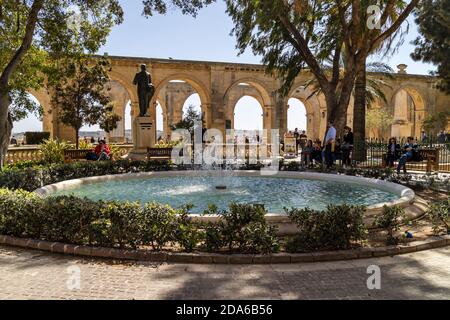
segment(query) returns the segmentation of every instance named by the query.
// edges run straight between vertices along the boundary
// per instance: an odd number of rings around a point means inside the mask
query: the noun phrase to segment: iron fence
[[[406,167],[408,171],[426,171],[450,173],[450,141],[446,140],[444,141],[436,139],[428,139],[424,141],[416,138],[414,143],[418,146],[417,150],[423,155],[425,155],[425,159],[417,161],[408,161]],[[362,143],[355,142],[355,148],[363,148],[366,152],[366,156],[363,161],[355,161],[355,164],[360,167],[371,168],[387,167],[386,156],[388,152],[389,139],[368,139]],[[394,163],[395,168],[398,164],[398,157],[405,153],[404,147],[407,142],[407,138],[397,138],[396,140],[400,147],[400,151]]]

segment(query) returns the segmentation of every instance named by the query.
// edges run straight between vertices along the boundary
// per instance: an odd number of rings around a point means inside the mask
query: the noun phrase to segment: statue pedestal
[[[133,123],[133,140],[134,146],[133,150],[129,153],[128,158],[134,160],[145,160],[147,156],[147,148],[155,146],[156,140],[156,136],[155,123],[153,122],[151,117],[137,117]]]

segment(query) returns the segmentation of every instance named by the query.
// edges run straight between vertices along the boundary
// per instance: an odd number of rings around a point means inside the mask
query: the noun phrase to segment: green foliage
[[[347,249],[351,248],[354,243],[366,239],[367,229],[363,221],[363,217],[365,212],[365,208],[360,206],[341,205],[341,206],[330,205],[325,211],[318,211],[307,208],[305,209],[285,209],[291,220],[296,223],[300,232],[287,243],[287,250],[291,252],[306,252],[318,250],[334,250]]]
[[[27,92],[32,89],[39,90],[44,85],[46,76],[50,81],[59,77],[61,69],[58,64],[66,57],[82,52],[91,53],[96,53],[104,43],[113,26],[123,21],[123,12],[117,0],[104,1],[92,0],[42,1],[27,1],[1,0],[0,5],[0,26],[1,30],[0,43],[0,66],[2,80],[6,80],[8,94],[12,103],[8,107],[10,115],[15,122],[24,118],[30,113],[42,114],[40,106],[33,102]],[[11,73],[5,74],[6,66],[11,64],[15,65]],[[33,38],[29,39],[25,38],[27,28],[30,28]],[[37,17],[37,22],[33,27],[32,23],[34,19],[30,19],[33,14]],[[2,124],[5,119],[0,119]]]
[[[87,141],[83,139],[79,141],[79,149],[84,150],[89,150],[94,149],[94,145],[89,141]]]
[[[196,123],[197,122],[202,122],[202,114],[198,112],[195,110],[193,105],[190,105],[183,118],[180,122],[176,124],[171,127],[172,130],[183,129],[184,129],[188,130],[192,138],[193,137]]]
[[[420,36],[413,42],[416,46],[415,51],[411,55],[414,60],[419,60],[437,65],[437,70],[433,74],[441,78],[438,84],[438,88],[447,93],[450,93],[450,44],[448,40],[450,32],[450,16],[448,12],[450,5],[450,0],[422,0],[419,6],[419,10],[416,11],[416,22],[419,27]]]
[[[428,212],[431,218],[433,225],[433,231],[437,234],[443,230],[450,235],[450,198],[446,199],[448,200],[443,200],[432,204]]]
[[[139,232],[140,228],[139,213],[141,211],[141,207],[139,203],[111,201],[109,202],[101,202],[99,216],[102,221],[106,221],[107,230],[101,234],[106,236],[108,246],[113,246],[117,244],[122,248],[128,246],[135,249],[140,242],[140,236]]]
[[[10,191],[6,189],[0,189],[0,234],[5,235],[14,235],[20,237],[24,235],[28,235],[32,237],[40,236],[39,227],[39,223],[41,220],[41,212],[39,205],[39,197],[35,194],[22,191]]]
[[[189,215],[190,210],[192,206],[188,205],[178,210],[177,221],[176,239],[179,244],[187,252],[192,252],[205,238],[205,232],[201,229],[201,225],[199,223],[195,223]]]
[[[154,203],[147,203],[144,207],[140,214],[142,240],[145,245],[151,245],[156,250],[161,250],[167,243],[175,241],[175,233],[177,229],[177,212],[169,206],[165,206]]]
[[[268,253],[276,251],[280,248],[275,236],[276,228],[267,224],[265,217],[267,210],[261,205],[252,205],[231,203],[228,211],[223,212],[218,212],[216,207],[211,206],[204,214],[214,214],[219,215],[219,221],[213,224],[209,224],[205,229],[206,235],[205,245],[209,251],[217,251],[226,248],[230,251],[235,251],[249,253]]]
[[[32,191],[43,186],[67,180],[76,179],[87,177],[141,172],[158,171],[167,171],[173,169],[167,161],[138,161],[121,160],[117,161],[91,162],[78,162],[67,164],[55,164],[43,166],[35,166],[23,169],[14,167],[8,168],[0,172],[0,188],[19,189],[23,189],[28,191]]]
[[[37,145],[41,144],[46,140],[50,138],[50,133],[48,132],[26,132],[25,134],[25,138],[27,145]]]
[[[59,196],[41,199],[37,204],[40,210],[39,219],[39,227],[40,233],[38,238],[49,241],[62,242],[78,244],[90,243],[89,234],[91,221],[95,219],[98,214],[100,207],[99,203],[94,202],[87,199],[81,199],[71,196]],[[31,221],[35,220],[31,217]],[[24,221],[26,224],[28,221]]]
[[[52,98],[52,103],[59,106],[58,111],[58,116],[61,122],[73,128],[76,132],[76,146],[78,149],[78,137],[80,128],[85,125],[94,125],[100,123],[100,127],[107,132],[109,132],[117,127],[117,123],[122,118],[113,112],[113,105],[107,91],[108,91],[106,86],[109,81],[109,77],[108,72],[111,68],[107,58],[102,58],[92,63],[86,56],[79,56],[68,61],[64,65],[64,77],[59,77],[58,81],[52,84],[53,91]]]
[[[386,239],[387,245],[398,244],[399,238],[394,234],[399,231],[402,224],[406,218],[404,208],[397,205],[392,207],[384,206],[383,210],[381,215],[377,216],[374,222],[374,226],[383,229],[387,231],[387,241]]]
[[[155,12],[161,14],[166,14],[169,6],[173,5],[181,8],[183,14],[188,14],[196,16],[198,12],[198,10],[216,1],[217,0],[194,0],[196,1],[188,0],[173,0],[169,1],[159,0],[143,0],[144,8],[144,14],[147,16],[153,16]]]
[[[373,108],[375,109],[369,109],[366,113],[366,127],[372,130],[381,130],[377,132],[382,132],[386,129],[388,128],[394,123],[394,119],[392,115],[385,110],[383,109]]]
[[[440,130],[444,130],[447,126],[448,122],[450,118],[450,112],[439,112],[441,113],[427,115],[423,122],[422,127],[422,129],[429,133],[433,132],[434,133],[438,132]]]
[[[45,164],[59,164],[64,162],[64,150],[69,149],[69,145],[65,142],[60,140],[48,139],[49,140],[44,140],[40,147],[40,151],[43,156],[43,160]]]
[[[42,198],[36,194],[23,191],[10,191],[6,189],[0,189],[0,234],[76,244],[83,245],[98,245],[107,247],[136,248],[143,246],[150,246],[155,250],[162,250],[165,246],[170,244],[179,245],[185,252],[191,252],[198,248],[199,244],[206,240],[209,249],[213,249],[202,226],[194,222],[189,215],[190,205],[176,210],[168,206],[155,203],[149,203],[142,206],[137,203],[110,201],[93,201],[72,196],[62,196]],[[241,252],[268,253],[278,249],[278,244],[275,238],[275,229],[267,225],[264,218],[266,211],[261,206],[239,205],[230,205],[230,211],[217,226],[220,233],[220,245],[217,249],[227,246],[231,249],[235,248]],[[210,232],[212,227],[208,227],[206,232]]]

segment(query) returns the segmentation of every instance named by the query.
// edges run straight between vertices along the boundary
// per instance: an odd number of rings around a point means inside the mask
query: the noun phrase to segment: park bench
[[[147,160],[170,160],[172,156],[172,152],[173,148],[147,148]]]
[[[64,150],[64,161],[65,163],[69,163],[75,161],[81,161],[86,160],[88,152],[89,153],[93,151],[89,149],[66,149],[68,150]]]
[[[429,173],[433,171],[439,171],[439,150],[437,149],[419,149],[419,153],[421,157],[423,160],[419,162],[420,161],[408,161],[409,164],[415,164],[426,161],[426,172]],[[382,156],[383,166],[386,167],[386,154],[385,152]]]

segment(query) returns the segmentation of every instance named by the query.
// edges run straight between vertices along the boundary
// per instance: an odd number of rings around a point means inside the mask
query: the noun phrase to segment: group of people
[[[445,130],[440,130],[438,134],[437,133],[437,138],[436,142],[442,144],[448,143],[450,140],[450,134],[445,132]],[[426,143],[430,142],[428,135],[424,129],[421,134],[421,139],[422,143]]]
[[[327,132],[324,143],[318,139],[314,141],[308,139],[304,146],[300,145],[300,148],[302,156],[302,163],[307,166],[308,166],[314,163],[324,163],[329,168],[333,167],[337,159],[338,160],[342,160],[342,164],[346,167],[352,165],[352,153],[354,145],[354,136],[351,128],[347,126],[344,129],[344,134],[342,140],[337,137],[337,131],[332,122],[328,122],[327,128]]]
[[[406,166],[407,162],[414,161],[420,161],[419,145],[417,141],[413,137],[409,137],[406,143],[402,148],[398,142],[396,138],[391,138],[388,145],[386,156],[386,166],[392,168],[395,166],[395,161],[398,161],[397,169],[397,173],[401,173],[402,168],[404,173],[406,173]]]

